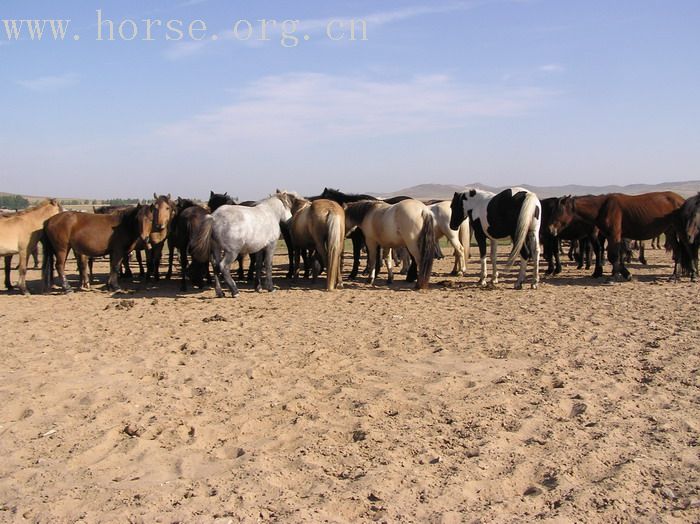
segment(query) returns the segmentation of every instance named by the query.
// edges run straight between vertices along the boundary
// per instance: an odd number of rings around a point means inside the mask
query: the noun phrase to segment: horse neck
[[[281,199],[276,196],[273,196],[257,204],[254,208],[257,208],[275,217],[276,221],[280,221],[284,218],[285,210],[285,206],[281,200]]]
[[[363,201],[361,202],[351,203],[345,208],[346,224],[347,228],[359,226],[364,220],[367,215],[377,207],[376,203]]]
[[[600,196],[584,197],[575,197],[573,200],[573,213],[574,217],[590,223],[594,222],[598,216],[603,203],[606,198],[605,194]]]

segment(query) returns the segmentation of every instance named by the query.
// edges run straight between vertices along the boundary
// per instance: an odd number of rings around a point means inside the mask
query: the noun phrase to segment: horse
[[[549,227],[551,233],[556,235],[575,219],[597,226],[608,243],[608,258],[612,265],[612,279],[620,276],[626,280],[631,280],[631,274],[625,265],[624,254],[624,238],[635,240],[647,240],[665,232],[669,248],[673,250],[675,259],[678,260],[680,253],[677,235],[677,212],[685,201],[681,196],[673,192],[653,192],[639,195],[627,195],[616,193],[592,196],[573,197],[569,196],[558,199],[557,206]]]
[[[92,214],[68,211],[57,214],[44,223],[42,241],[44,249],[44,258],[42,268],[44,292],[49,292],[52,282],[54,262],[64,293],[71,293],[72,289],[65,275],[65,264],[68,253],[72,248],[78,261],[81,280],[81,289],[90,289],[87,267],[87,258],[110,255],[110,271],[107,287],[116,292],[121,291],[117,277],[120,266],[123,260],[139,241],[145,243],[149,241],[153,220],[152,207],[143,205],[137,205],[131,209],[115,214]]]
[[[106,205],[98,207],[93,206],[93,213],[102,215],[105,214],[115,214],[119,215],[134,209],[135,205]],[[137,245],[133,250],[139,269],[139,275],[142,279],[146,276],[148,268],[148,259],[146,262],[146,266],[144,266],[141,250]],[[130,265],[131,251],[124,259],[120,267],[119,277],[133,278],[133,274]],[[93,259],[92,256],[88,262],[90,275],[92,275]]]
[[[300,258],[302,249],[314,248],[320,258],[321,266],[327,268],[326,290],[331,291],[342,286],[342,278],[341,271],[345,234],[345,213],[342,207],[334,201],[325,199],[320,199],[312,201],[302,200],[297,201],[290,224],[290,228],[295,258],[295,279],[298,273]],[[313,281],[315,282],[317,275],[316,267],[314,264]]]
[[[281,232],[280,223],[288,221],[292,216],[291,210],[299,198],[295,193],[278,191],[253,207],[225,205],[205,217],[201,225],[191,237],[189,249],[195,260],[202,262],[210,260],[214,269],[215,288],[217,297],[224,297],[219,278],[221,273],[234,298],[238,295],[239,291],[230,273],[230,265],[241,254],[257,254],[258,261],[255,287],[257,292],[262,290],[261,277],[262,256],[264,255],[266,268],[266,289],[270,292],[274,291],[272,280],[272,259],[278,238]]]
[[[55,199],[49,199],[33,207],[0,217],[0,256],[5,257],[5,285],[8,290],[14,289],[10,279],[11,269],[11,260],[14,253],[19,255],[19,274],[18,289],[25,295],[29,293],[26,283],[26,275],[29,256],[34,251],[41,236],[44,222],[51,217],[63,211],[62,205]]]
[[[435,220],[436,245],[439,245],[439,241],[442,237],[446,237],[454,250],[455,262],[451,275],[456,276],[463,276],[466,271],[466,260],[469,256],[471,233],[469,221],[464,220],[456,232],[450,228],[451,212],[451,201],[440,201],[427,205]]]
[[[176,209],[175,203],[172,200],[170,194],[157,196],[154,192],[154,201],[151,205],[153,210],[153,221],[152,230],[150,236],[150,249],[146,249],[147,265],[146,279],[153,277],[157,282],[160,278],[160,271],[159,271],[163,248],[167,239],[170,229],[170,224],[174,217]]]
[[[492,269],[493,267],[492,284],[498,284],[498,275],[496,262],[497,254],[497,240],[508,237],[512,238],[513,246],[507,261],[508,266],[512,265],[519,252],[521,257],[519,276],[515,284],[515,289],[521,289],[526,275],[527,262],[530,258],[534,261],[532,289],[537,289],[539,282],[539,232],[542,211],[540,201],[534,193],[516,186],[496,194],[491,192],[475,189],[455,193],[451,203],[452,216],[449,226],[456,231],[466,219],[470,219],[480,252],[481,272],[479,283],[482,286],[486,285],[487,272],[486,255],[486,238],[490,239]]]
[[[362,230],[367,247],[370,271],[369,281],[372,285],[376,277],[379,247],[385,248],[385,253],[389,252],[388,248],[406,247],[417,263],[416,288],[421,290],[428,289],[435,252],[435,225],[432,213],[421,201],[408,199],[392,205],[379,200],[366,200],[345,205],[346,221],[346,230],[350,231],[356,227]],[[391,256],[387,256],[388,284],[393,283],[393,276]],[[407,277],[407,281],[413,281]]]
[[[169,253],[168,258],[168,270],[165,278],[169,281],[172,277],[172,271],[173,267],[175,250],[178,249],[177,243],[175,237],[175,232],[180,214],[186,209],[197,205],[195,202],[189,199],[185,199],[178,197],[175,202],[175,208],[173,218],[170,222],[169,227],[170,230],[168,234],[167,241]]]
[[[690,275],[691,281],[696,281],[698,273],[698,256],[700,248],[700,192],[698,194],[687,199],[678,212],[679,228],[679,236],[683,249],[681,260],[684,271]]]
[[[258,201],[251,201],[237,202],[226,193],[222,194],[217,194],[210,190],[210,197],[208,205],[212,213],[222,205],[238,205],[246,207],[253,207],[257,205]],[[286,277],[292,279],[293,269],[293,247],[288,225],[284,223],[280,223],[281,233],[287,248],[289,263],[288,271]],[[256,269],[257,256],[251,256],[248,274],[248,280],[253,282]],[[244,279],[244,272],[243,267],[244,259],[243,255],[238,257],[239,268],[237,273],[240,280]]]
[[[209,280],[209,263],[196,261],[193,257],[191,264],[188,260],[188,247],[194,231],[200,228],[208,213],[206,209],[191,202],[178,199],[178,205],[180,209],[176,214],[168,239],[172,242],[171,253],[177,248],[179,255],[182,279],[180,288],[183,292],[187,290],[187,278],[189,277],[195,287],[203,287],[205,277]]]
[[[341,205],[367,200],[379,201],[379,199],[373,196],[366,194],[350,194],[344,193],[336,189],[325,187],[320,196],[314,197],[310,197],[309,200],[324,199],[332,200]],[[356,227],[349,235],[353,245],[353,264],[351,272],[348,278],[352,280],[356,279],[359,269],[362,248],[366,246],[362,230]],[[392,205],[412,198],[407,196],[395,196],[383,201]]]
[[[544,257],[548,264],[545,275],[560,274],[562,269],[560,258],[560,243],[562,239],[571,241],[571,248],[570,259],[578,261],[578,269],[581,269],[586,258],[586,269],[590,268],[590,248],[595,253],[595,268],[592,277],[597,278],[603,275],[603,246],[599,239],[599,232],[597,227],[581,220],[574,220],[556,236],[550,232],[549,227],[558,203],[558,197],[541,199],[542,215],[540,233],[540,240],[543,250]],[[580,251],[578,255],[574,250],[576,242]]]

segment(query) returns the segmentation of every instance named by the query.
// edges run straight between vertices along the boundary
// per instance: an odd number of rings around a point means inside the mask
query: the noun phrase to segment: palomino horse
[[[26,274],[29,255],[34,250],[41,235],[44,222],[51,217],[63,211],[62,207],[54,198],[41,203],[34,207],[6,216],[0,217],[0,256],[5,257],[5,284],[8,290],[13,287],[10,281],[11,261],[12,255],[19,254],[19,278],[18,287],[23,294],[28,294],[26,283]]]
[[[100,257],[108,254],[110,258],[110,271],[107,287],[114,291],[121,291],[117,278],[120,266],[123,260],[139,241],[144,243],[148,242],[153,220],[152,210],[150,206],[139,205],[121,213],[100,215],[76,212],[63,212],[47,220],[43,229],[44,260],[42,269],[45,293],[51,288],[54,262],[64,291],[69,294],[72,290],[65,274],[65,264],[68,253],[72,249],[78,261],[82,289],[89,289],[90,285],[87,266],[88,257]]]
[[[604,195],[560,198],[549,228],[552,234],[556,235],[575,219],[597,226],[608,242],[608,258],[612,265],[612,277],[622,276],[626,281],[632,277],[626,267],[623,255],[624,247],[624,238],[635,240],[646,240],[665,233],[676,259],[680,256],[677,237],[677,211],[684,204],[684,199],[678,194],[671,192],[654,192],[634,196],[616,193]]]
[[[313,201],[299,200],[293,211],[290,227],[295,257],[295,279],[298,274],[301,250],[315,248],[317,254],[320,258],[322,266],[326,268],[327,274],[326,289],[330,291],[342,287],[342,278],[341,271],[345,234],[345,213],[342,207],[334,201],[323,199]],[[316,264],[313,268],[313,282],[317,276]]]
[[[277,191],[274,195],[251,207],[225,205],[205,217],[201,225],[193,235],[190,241],[190,252],[196,261],[205,262],[210,259],[214,270],[216,293],[217,297],[224,297],[219,277],[221,273],[234,298],[240,292],[231,276],[230,265],[241,254],[257,254],[256,290],[261,291],[261,259],[264,253],[267,274],[266,289],[270,292],[274,291],[272,280],[272,259],[277,241],[281,232],[279,223],[288,221],[292,216],[291,211],[299,197],[292,193]]]
[[[309,200],[314,200],[322,198],[332,200],[341,205],[367,200],[380,200],[373,196],[365,194],[347,194],[335,189],[325,188],[320,196],[316,197],[310,197]],[[365,243],[362,230],[358,228],[351,232],[349,236],[353,244],[353,264],[349,279],[354,280],[359,272],[360,259],[362,248],[365,247]],[[407,196],[397,196],[383,200],[387,203],[392,205],[412,198]]]
[[[450,229],[450,222],[452,213],[450,201],[442,201],[429,205],[429,208],[435,220],[436,242],[445,236],[452,247],[454,251],[455,261],[451,275],[462,276],[466,273],[466,260],[469,256],[470,243],[471,237],[470,225],[468,220],[464,220],[457,231]]]
[[[687,199],[679,211],[679,236],[683,249],[681,260],[683,268],[690,276],[692,281],[697,280],[698,270],[698,256],[700,245],[700,192],[698,194]]]
[[[347,204],[346,208],[346,229],[360,228],[364,235],[367,247],[370,273],[369,282],[374,283],[378,261],[378,247],[385,247],[385,253],[389,254],[389,248],[406,247],[416,262],[417,270],[416,289],[428,289],[435,252],[435,228],[433,215],[427,207],[420,201],[409,199],[392,205],[382,201],[368,200]],[[392,261],[390,254],[387,258],[388,280],[389,285],[393,282]]]
[[[558,203],[558,198],[541,199],[542,215],[540,237],[544,253],[544,258],[549,263],[545,275],[559,274],[562,270],[560,258],[560,245],[561,239],[570,240],[572,251],[576,242],[581,250],[578,254],[570,253],[570,259],[576,259],[579,269],[583,268],[584,259],[588,260],[586,264],[586,269],[590,268],[590,258],[586,259],[588,249],[592,248],[595,255],[595,269],[592,277],[597,278],[603,275],[603,246],[599,239],[598,227],[580,220],[574,220],[556,236],[548,230]]]
[[[486,238],[490,239],[492,269],[493,267],[492,283],[497,284],[498,280],[497,263],[497,240],[508,237],[512,238],[513,246],[506,265],[511,266],[520,252],[521,257],[520,272],[515,285],[515,289],[521,289],[526,275],[527,262],[531,257],[534,263],[532,288],[537,289],[539,281],[539,234],[541,214],[541,203],[535,194],[525,189],[517,187],[505,190],[497,194],[475,189],[460,193],[455,193],[451,204],[452,214],[450,227],[456,231],[464,220],[470,218],[480,252],[481,266],[480,286],[486,285],[487,270],[486,257]]]

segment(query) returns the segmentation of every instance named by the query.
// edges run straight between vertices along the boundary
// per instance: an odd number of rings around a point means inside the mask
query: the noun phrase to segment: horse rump
[[[432,213],[427,208],[423,212],[423,225],[420,231],[418,239],[418,245],[420,257],[420,267],[418,267],[417,284],[417,289],[428,289],[429,281],[432,271],[432,267],[436,252],[435,242],[435,227]]]
[[[530,226],[539,200],[534,193],[527,192],[519,214],[514,237],[513,247],[507,261],[507,266],[512,266],[515,260],[525,244]]]
[[[213,217],[210,215],[206,215],[197,227],[193,228],[189,243],[189,251],[193,258],[196,262],[204,263],[209,261],[211,250],[211,240],[213,224]]]

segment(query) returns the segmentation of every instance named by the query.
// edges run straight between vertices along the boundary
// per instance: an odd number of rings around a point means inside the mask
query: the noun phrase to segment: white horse
[[[433,215],[435,223],[436,242],[445,236],[454,250],[455,262],[451,274],[457,276],[463,276],[466,272],[466,259],[470,257],[471,228],[468,220],[463,221],[457,231],[451,229],[450,222],[452,214],[450,201],[443,201],[428,206]]]
[[[541,203],[535,194],[523,188],[515,187],[503,191],[497,194],[475,189],[470,189],[461,193],[455,193],[451,205],[452,214],[450,224],[452,230],[457,230],[466,219],[470,218],[480,252],[481,268],[480,285],[486,285],[487,272],[486,255],[486,238],[490,239],[493,274],[491,283],[498,284],[498,273],[496,264],[497,250],[497,240],[509,237],[513,240],[513,247],[507,261],[508,266],[512,265],[520,252],[521,258],[520,272],[515,285],[515,289],[521,289],[525,278],[528,259],[533,258],[534,270],[532,288],[537,289],[539,281],[539,234],[541,215]]]
[[[193,235],[189,247],[192,256],[199,262],[205,262],[210,259],[214,270],[216,297],[224,297],[219,278],[221,273],[234,298],[239,292],[230,272],[230,267],[240,254],[258,254],[256,281],[256,291],[262,291],[261,274],[263,253],[265,258],[266,278],[266,289],[271,292],[275,290],[272,281],[272,258],[281,232],[279,223],[289,221],[292,216],[291,210],[298,198],[297,194],[279,191],[252,207],[229,205],[222,206],[202,221],[202,225]]]

